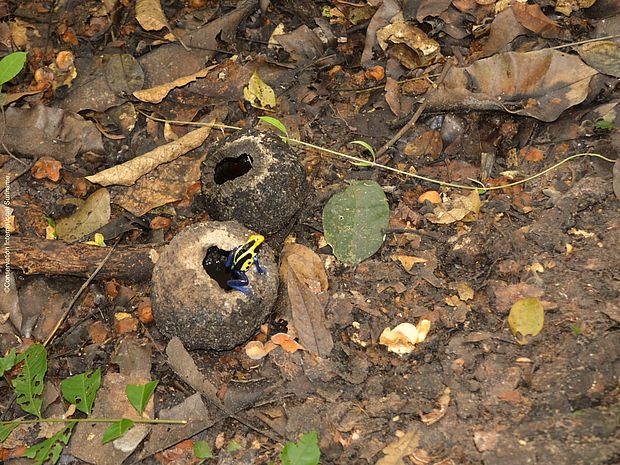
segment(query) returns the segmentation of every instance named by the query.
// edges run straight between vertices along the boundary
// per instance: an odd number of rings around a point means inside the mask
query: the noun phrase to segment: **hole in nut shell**
[[[209,276],[216,281],[221,288],[225,290],[231,290],[227,283],[232,279],[232,274],[229,269],[226,268],[226,262],[230,251],[226,251],[214,246],[213,246],[208,249],[203,261],[203,267]]]
[[[249,154],[244,153],[236,157],[227,157],[222,160],[215,166],[214,177],[216,184],[222,184],[228,181],[231,181],[242,176],[250,171],[252,167],[253,159]]]

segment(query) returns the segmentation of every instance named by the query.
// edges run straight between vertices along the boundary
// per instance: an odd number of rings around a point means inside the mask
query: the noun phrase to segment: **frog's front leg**
[[[264,274],[266,271],[266,267],[261,267],[259,264],[258,258],[257,254],[254,258],[254,263],[256,267],[257,272],[260,274]]]
[[[232,270],[232,275],[234,279],[228,280],[227,284],[230,288],[235,289],[242,292],[247,295],[250,291],[248,286],[249,280],[245,272],[236,270]]]

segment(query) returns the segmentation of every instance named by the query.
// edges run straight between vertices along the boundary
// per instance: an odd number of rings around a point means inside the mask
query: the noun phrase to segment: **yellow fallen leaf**
[[[542,304],[538,298],[525,298],[517,301],[511,308],[508,318],[508,322],[511,329],[516,338],[518,343],[522,345],[527,344],[526,336],[536,336],[542,330],[544,322],[544,309]]]
[[[246,87],[244,87],[244,97],[253,107],[261,109],[267,109],[267,107],[274,109],[276,106],[276,95],[272,88],[264,82],[262,80],[255,70]]]
[[[470,300],[474,298],[474,291],[469,284],[463,281],[459,281],[456,286],[456,289],[458,293],[460,300],[465,301]]]
[[[136,19],[142,28],[148,31],[158,31],[165,27],[169,29],[168,22],[165,16],[159,0],[136,0],[135,15]]]
[[[210,71],[218,65],[212,65],[193,74],[181,77],[171,82],[162,84],[154,87],[133,92],[133,96],[144,102],[151,103],[160,103],[168,94],[172,90],[179,87],[182,87],[201,78],[205,78]]]

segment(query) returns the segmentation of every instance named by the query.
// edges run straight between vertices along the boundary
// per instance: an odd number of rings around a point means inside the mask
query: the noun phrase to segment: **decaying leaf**
[[[531,116],[540,120],[550,122],[556,120],[564,110],[580,103],[587,97],[590,81],[597,74],[596,70],[583,63],[579,57],[554,50],[548,49],[523,53],[512,52],[502,53],[480,60],[465,68],[451,68],[444,81],[428,99],[428,108],[456,110],[460,108],[475,109],[501,109],[515,114]]]
[[[423,31],[407,21],[402,20],[400,21],[395,21],[377,31],[377,37],[379,45],[384,51],[389,49],[390,55],[396,58],[401,64],[410,69],[427,66],[432,63],[441,58],[440,47],[438,43],[426,35]]]
[[[56,183],[60,178],[60,169],[62,168],[62,164],[58,161],[50,157],[40,157],[31,168],[31,172],[32,176],[36,179],[42,179],[46,178]]]
[[[439,408],[434,410],[428,414],[420,413],[420,417],[422,422],[429,426],[435,423],[441,419],[445,414],[449,405],[450,401],[450,397],[451,391],[447,386],[438,400]]]
[[[296,352],[298,350],[304,350],[304,347],[295,341],[289,334],[283,333],[277,333],[271,337],[271,341],[273,344],[281,346],[285,352],[292,353]]]
[[[169,162],[198,147],[204,142],[211,132],[211,127],[206,126],[197,129],[174,141],[156,148],[149,152],[121,164],[102,171],[94,175],[85,177],[91,182],[105,186],[114,185],[120,185],[129,186],[133,184],[140,178],[161,164]]]
[[[148,31],[157,31],[162,29],[165,27],[169,29],[168,23],[160,3],[160,0],[136,0],[135,13],[136,19],[142,28]]]
[[[404,458],[414,453],[418,449],[419,441],[419,434],[415,431],[409,431],[401,437],[387,446],[381,451],[386,455],[377,461],[375,465],[405,465],[405,462]]]
[[[542,304],[538,298],[527,298],[517,301],[511,308],[508,319],[509,325],[519,344],[527,344],[526,336],[536,336],[542,330],[544,322],[544,309]]]
[[[133,94],[135,97],[144,102],[153,103],[160,103],[170,91],[176,88],[185,86],[186,85],[197,80],[197,79],[206,77],[211,70],[218,65],[212,65],[196,73],[179,78],[171,82],[162,84],[148,89],[144,89],[136,91]]]
[[[292,322],[302,344],[309,350],[325,357],[330,353],[333,347],[333,341],[325,320],[324,312],[324,308],[316,296],[304,285],[300,281],[297,277],[294,271],[289,268],[286,281],[289,300],[291,306],[292,318]]]
[[[547,17],[542,11],[540,6],[536,4],[530,4],[523,2],[516,2],[511,5],[516,19],[526,28],[545,38],[557,38],[563,35],[563,31],[559,28],[558,24]]]
[[[480,208],[480,198],[478,192],[474,190],[467,196],[458,196],[436,206],[432,212],[425,214],[425,217],[430,221],[436,224],[449,224],[458,221],[474,221],[478,216]]]
[[[59,238],[69,242],[73,242],[92,233],[105,225],[109,222],[111,214],[110,199],[110,194],[107,189],[101,188],[90,195],[88,199],[69,217],[58,220],[55,227],[55,231]]]
[[[616,77],[620,77],[620,44],[613,41],[600,41],[584,44],[577,47],[577,51],[584,62],[602,73]]]
[[[265,357],[269,352],[277,347],[277,346],[274,342],[270,341],[264,344],[259,341],[251,341],[246,344],[245,348],[245,352],[248,357],[253,360],[259,360]]]
[[[253,106],[261,109],[270,108],[274,109],[276,106],[276,95],[272,88],[264,82],[262,80],[255,70],[250,79],[248,85],[244,89],[244,98]]]
[[[387,346],[388,350],[400,355],[407,354],[413,351],[417,343],[424,341],[430,329],[431,321],[423,318],[416,326],[410,323],[402,323],[398,325],[392,330],[389,327],[384,329],[380,337],[379,344]]]
[[[297,276],[303,284],[307,286],[313,293],[317,294],[328,290],[328,280],[322,260],[316,253],[309,248],[300,244],[292,243],[284,246],[281,255],[281,262],[280,271],[282,280],[285,280],[286,266],[293,268]]]
[[[392,261],[393,260],[399,261],[405,270],[409,272],[415,264],[420,263],[424,263],[427,261],[425,258],[405,255],[404,255],[395,255],[391,256]]]

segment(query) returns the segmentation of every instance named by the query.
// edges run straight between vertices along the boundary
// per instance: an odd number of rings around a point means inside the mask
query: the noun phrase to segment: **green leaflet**
[[[95,400],[96,394],[101,384],[101,372],[99,368],[93,372],[88,372],[79,374],[66,379],[61,382],[61,391],[65,399],[70,403],[76,405],[77,410],[90,415],[92,412],[92,408]]]
[[[283,465],[318,465],[320,458],[320,450],[318,446],[317,433],[315,432],[310,432],[303,435],[297,443],[288,442],[282,450],[279,457]]]
[[[355,265],[377,252],[383,243],[383,229],[388,226],[389,216],[389,209],[387,199],[380,185],[373,181],[355,181],[343,192],[334,195],[327,203],[323,211],[323,223],[325,239],[332,247],[337,258],[346,264]]]
[[[35,460],[34,465],[42,465],[49,460],[53,464],[57,463],[63,448],[63,444],[67,445],[72,433],[72,431],[76,423],[72,422],[53,436],[29,448],[24,454],[24,456]]]
[[[128,384],[126,387],[126,394],[128,399],[134,408],[141,414],[143,413],[146,406],[158,383],[158,381],[157,380],[141,385],[136,385]]]
[[[42,400],[38,397],[43,393],[44,384],[43,380],[47,370],[47,352],[44,346],[40,344],[35,344],[17,357],[16,363],[21,363],[23,360],[23,366],[19,374],[12,382],[16,397],[16,401],[24,411],[41,418],[41,406]]]
[[[105,444],[118,438],[125,434],[127,431],[133,427],[135,423],[132,420],[123,418],[119,421],[114,423],[109,427],[105,431],[103,436],[102,443]]]

